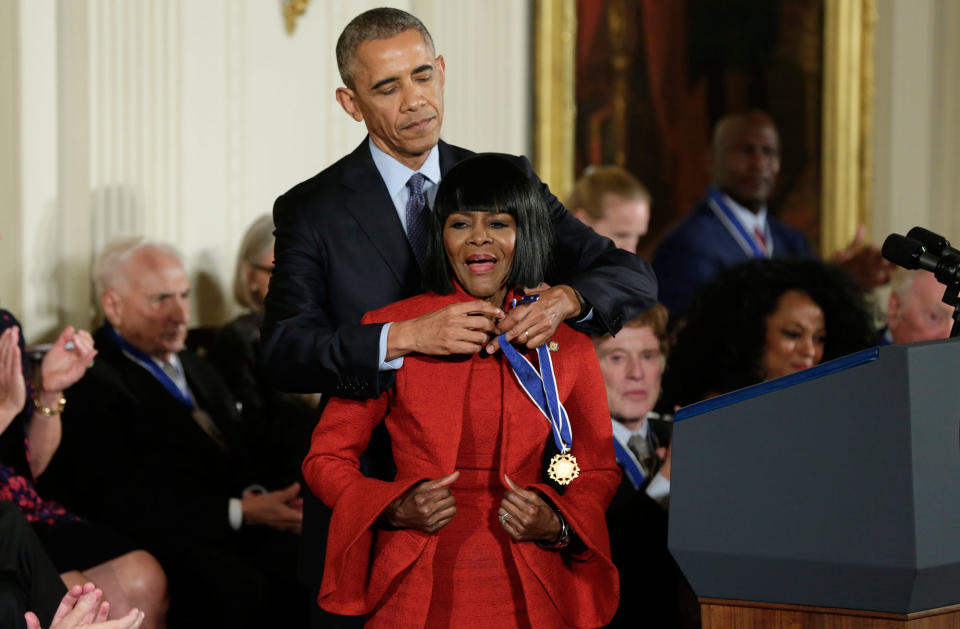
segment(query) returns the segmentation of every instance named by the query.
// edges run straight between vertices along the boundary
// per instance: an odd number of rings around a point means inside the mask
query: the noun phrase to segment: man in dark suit
[[[660,303],[628,322],[616,337],[605,335],[594,337],[594,344],[603,376],[613,425],[613,438],[617,461],[623,472],[618,490],[605,514],[610,538],[612,559],[618,570],[620,582],[620,604],[614,617],[608,627],[684,627],[699,626],[696,599],[667,548],[667,506],[669,497],[671,464],[668,452],[672,419],[653,412],[661,387],[661,378],[668,352],[667,311]]]
[[[439,140],[443,111],[444,59],[436,54],[428,31],[416,17],[396,9],[374,9],[355,18],[344,30],[337,43],[337,58],[344,87],[337,88],[337,99],[349,116],[365,124],[370,135],[355,151],[277,199],[274,211],[276,230],[275,269],[266,302],[264,357],[279,389],[298,392],[317,392],[350,397],[377,397],[389,387],[404,355],[413,352],[438,355],[496,351],[488,342],[496,328],[532,347],[543,344],[563,321],[570,320],[586,331],[617,331],[623,322],[653,304],[656,282],[647,264],[632,254],[619,250],[568,214],[545,186],[537,180],[552,211],[558,238],[554,286],[540,290],[540,301],[515,309],[508,315],[481,301],[452,305],[413,320],[360,326],[362,314],[421,292],[419,259],[425,254],[425,236],[430,226],[429,208],[444,173],[472,153]],[[317,591],[322,563],[322,533],[313,529],[308,497],[303,566],[313,573],[305,576]],[[526,158],[511,158],[532,177],[536,178]],[[368,461],[373,467],[386,461],[371,456]]]
[[[107,322],[93,335],[99,352],[89,371],[67,393],[70,403],[63,420],[64,439],[43,478],[44,488],[80,515],[115,526],[155,554],[168,574],[172,605],[171,619],[185,626],[261,626],[276,621],[302,622],[306,614],[306,595],[297,596],[295,562],[301,516],[298,484],[272,492],[250,489],[255,480],[247,477],[242,431],[237,406],[213,367],[183,349],[187,328],[190,282],[176,252],[163,245],[130,241],[108,248],[98,262],[95,279]]]
[[[772,192],[780,167],[780,148],[778,134],[772,120],[764,112],[752,111],[725,117],[716,125],[712,145],[711,175],[712,183],[705,198],[675,227],[665,236],[654,254],[653,263],[661,288],[659,297],[673,315],[682,314],[701,285],[713,280],[720,271],[757,257],[811,257],[811,250],[803,234],[768,214],[767,202]]]

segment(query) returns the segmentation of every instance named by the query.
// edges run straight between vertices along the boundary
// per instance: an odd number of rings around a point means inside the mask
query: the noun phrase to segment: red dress
[[[498,520],[498,508],[504,491],[499,479],[498,468],[502,420],[502,383],[499,363],[503,354],[496,357],[477,355],[472,358],[463,414],[463,424],[457,459],[460,475],[452,490],[458,511],[449,524],[437,533],[438,543],[433,565],[434,581],[428,618],[432,627],[472,627],[485,626],[506,629],[530,626],[526,621],[528,613],[520,579],[510,551],[511,539]]]
[[[544,447],[551,434],[550,425],[519,386],[503,357],[462,356],[442,357],[407,355],[391,390],[374,400],[331,399],[316,427],[302,471],[312,491],[332,509],[319,605],[336,614],[367,615],[366,627],[545,627],[594,627],[606,624],[616,610],[619,594],[618,576],[610,558],[604,513],[619,484],[620,472],[615,460],[605,388],[590,338],[563,325],[554,336],[558,349],[552,355],[561,399],[571,418],[574,452],[582,471],[561,496],[541,479]],[[579,542],[560,552],[544,549],[531,542],[514,542],[502,528],[496,514],[507,487],[505,474],[520,486],[538,492],[553,502],[573,529]],[[379,525],[380,514],[392,501],[422,481],[448,475],[458,469],[461,474],[451,487],[458,510],[448,525],[433,535],[410,529],[393,530]],[[376,424],[384,422],[389,432],[398,475],[390,482],[363,477],[358,462]],[[364,323],[406,320],[471,297],[460,291],[448,297],[428,294],[405,300],[366,315]]]

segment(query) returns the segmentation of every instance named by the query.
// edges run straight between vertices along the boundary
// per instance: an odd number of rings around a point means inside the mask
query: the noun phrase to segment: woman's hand
[[[21,354],[18,343],[19,339],[19,327],[9,327],[0,336],[0,433],[4,430],[12,419],[23,409],[26,401],[26,389],[22,369]]]
[[[41,380],[42,392],[49,393],[60,392],[69,387],[82,377],[85,370],[90,364],[97,352],[94,346],[94,342],[90,334],[83,330],[77,331],[71,326],[67,326],[52,347],[45,355],[41,364]],[[66,347],[69,341],[73,342],[72,350]]]
[[[560,518],[554,510],[535,492],[518,487],[506,474],[504,477],[511,490],[505,494],[498,512],[503,528],[517,541],[527,541],[554,542],[561,535],[562,527]]]
[[[64,596],[48,629],[72,629],[83,626],[92,629],[138,629],[144,623],[144,613],[135,608],[131,609],[126,616],[115,620],[107,620],[110,611],[109,604],[102,600],[102,591],[91,583],[72,586]],[[28,629],[41,629],[40,621],[33,612],[26,612],[25,618]]]
[[[391,503],[382,514],[385,519],[392,527],[414,529],[430,534],[434,533],[448,524],[456,512],[455,501],[448,487],[459,478],[459,470],[451,474],[437,479],[422,482],[412,488]]]

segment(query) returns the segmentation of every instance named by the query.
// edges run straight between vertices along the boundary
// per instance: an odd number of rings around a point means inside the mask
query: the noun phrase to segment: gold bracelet
[[[58,406],[53,408],[40,405],[38,396],[34,393],[33,398],[35,406],[35,411],[47,417],[50,417],[61,414],[65,407],[66,403],[66,398],[61,394],[58,402]]]

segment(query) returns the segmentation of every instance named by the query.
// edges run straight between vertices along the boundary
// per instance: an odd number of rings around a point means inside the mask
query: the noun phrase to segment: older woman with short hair
[[[261,335],[265,297],[268,291],[273,268],[274,246],[274,227],[272,217],[265,214],[255,220],[244,235],[237,256],[233,286],[234,297],[247,311],[224,326],[217,333],[208,356],[223,377],[232,393],[242,403],[242,413],[256,475],[271,489],[286,487],[300,479],[299,463],[307,450],[311,432],[317,420],[317,397],[282,393],[271,386],[263,371]]]
[[[604,514],[619,481],[600,371],[589,337],[562,324],[548,344],[534,351],[499,338],[501,353],[478,351],[490,338],[485,332],[465,345],[474,351],[447,357],[407,354],[392,389],[372,401],[331,399],[318,425],[303,470],[310,487],[332,510],[320,606],[339,614],[369,614],[366,627],[587,627],[605,625],[617,607],[618,577],[610,558]],[[553,234],[547,206],[525,174],[500,155],[479,155],[466,159],[446,173],[438,190],[424,278],[429,292],[367,314],[364,323],[405,320],[434,313],[446,305],[463,304],[462,316],[473,317],[476,331],[495,327],[474,309],[484,300],[504,311],[534,298],[524,288],[542,283],[552,254]],[[359,456],[381,421],[389,431],[397,473],[392,482],[365,478],[359,470]]]

